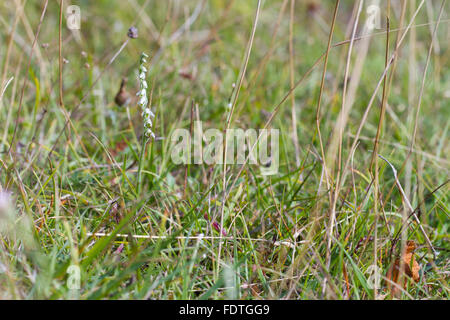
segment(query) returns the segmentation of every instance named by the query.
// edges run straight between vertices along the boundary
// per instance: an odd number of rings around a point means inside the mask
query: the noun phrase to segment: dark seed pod
[[[121,82],[120,88],[118,92],[115,97],[115,103],[119,106],[127,105],[129,103],[130,99],[130,97],[127,91],[125,90],[126,78],[123,78]]]

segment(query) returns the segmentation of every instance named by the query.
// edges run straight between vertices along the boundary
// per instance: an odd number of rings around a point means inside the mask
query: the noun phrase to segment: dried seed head
[[[125,79],[124,77],[121,82],[120,88],[118,92],[115,97],[115,103],[119,106],[127,105],[129,103],[130,99],[130,97],[128,93],[125,89],[125,85],[127,81],[126,77]]]
[[[320,7],[320,3],[316,2],[318,1],[312,0],[314,1],[309,1],[307,4],[307,10],[308,14],[313,15],[317,13],[319,11]]]

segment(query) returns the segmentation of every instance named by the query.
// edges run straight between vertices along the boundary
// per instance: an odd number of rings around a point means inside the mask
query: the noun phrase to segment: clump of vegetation
[[[448,177],[449,169],[449,9],[447,1],[384,1],[368,10],[371,1],[160,1],[80,1],[80,19],[68,18],[66,1],[0,2],[0,273],[0,299],[393,299],[439,299],[448,297],[449,243]],[[279,129],[279,166],[277,174],[261,175],[263,164],[176,164],[171,160],[173,131],[182,128],[192,133],[201,120],[205,129]]]

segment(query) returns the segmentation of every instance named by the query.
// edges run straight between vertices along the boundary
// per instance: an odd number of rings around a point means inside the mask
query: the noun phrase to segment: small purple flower
[[[138,38],[138,29],[135,27],[133,26],[128,29],[128,31],[127,36],[132,39],[134,39]]]

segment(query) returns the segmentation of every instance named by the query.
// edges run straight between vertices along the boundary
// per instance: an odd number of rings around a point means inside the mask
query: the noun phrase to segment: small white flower
[[[145,107],[147,105],[148,101],[147,97],[143,96],[142,95],[139,101],[139,105],[142,107]]]
[[[144,120],[144,127],[149,128],[153,127],[152,126],[152,122],[150,118],[148,118]]]
[[[145,108],[143,112],[142,113],[142,117],[153,117],[155,116],[151,110],[149,109],[151,108]]]
[[[146,137],[149,137],[147,138],[152,137],[154,140],[155,138],[155,136],[151,129],[147,129],[145,133]]]

